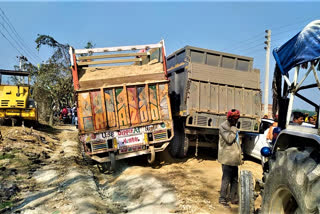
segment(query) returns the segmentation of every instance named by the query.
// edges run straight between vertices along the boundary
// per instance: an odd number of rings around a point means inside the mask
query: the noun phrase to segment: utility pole
[[[271,30],[265,30],[266,34],[265,39],[266,37],[266,41],[264,43],[267,45],[263,48],[266,50],[266,56],[265,73],[265,80],[264,97],[264,114],[267,115],[268,115],[268,106],[269,88],[269,67],[270,53],[271,35]]]
[[[28,59],[24,56],[18,56],[20,57],[17,56],[18,59],[19,57],[19,69],[20,71],[24,71],[24,66],[23,66],[26,61],[27,63]],[[24,83],[24,79],[25,81],[24,77],[20,77],[19,80],[20,83]]]

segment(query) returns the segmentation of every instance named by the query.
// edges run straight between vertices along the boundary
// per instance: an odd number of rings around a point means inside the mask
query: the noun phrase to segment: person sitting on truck
[[[227,191],[230,184],[230,199],[232,204],[238,204],[238,166],[242,163],[241,151],[241,147],[240,147],[238,130],[236,126],[237,122],[240,117],[240,113],[237,109],[233,109],[227,112],[227,120],[220,125],[219,130],[218,160],[222,165],[222,170],[223,174],[221,184],[221,188],[220,192],[219,203],[226,207],[230,208],[227,197]]]
[[[302,125],[302,124],[304,121],[304,116],[302,112],[293,112],[293,125]]]

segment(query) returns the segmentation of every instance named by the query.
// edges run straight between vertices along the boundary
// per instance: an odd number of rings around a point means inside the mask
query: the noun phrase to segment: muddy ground
[[[83,159],[77,139],[77,130],[72,126],[42,127],[38,130],[19,127],[5,127],[0,127],[2,137],[0,144],[0,213],[49,213],[53,214],[66,213],[207,213],[237,213],[238,206],[233,204],[231,209],[222,207],[218,202],[219,191],[222,173],[221,165],[217,162],[213,151],[206,149],[200,149],[198,158],[194,158],[194,150],[190,149],[188,158],[182,159],[172,159],[166,151],[157,157],[156,163],[152,166],[148,165],[145,156],[122,160],[117,163],[118,171],[112,174],[101,173],[97,166]],[[261,178],[261,168],[259,164],[253,161],[246,161],[240,168],[251,170],[256,178]],[[258,208],[260,199],[256,203]]]

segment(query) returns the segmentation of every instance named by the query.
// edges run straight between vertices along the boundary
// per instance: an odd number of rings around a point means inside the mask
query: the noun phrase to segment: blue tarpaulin
[[[276,48],[272,51],[277,64],[282,74],[287,74],[290,70],[296,66],[310,61],[315,60],[320,58],[320,20],[315,20],[307,25],[302,31],[297,34],[283,45],[279,48]]]

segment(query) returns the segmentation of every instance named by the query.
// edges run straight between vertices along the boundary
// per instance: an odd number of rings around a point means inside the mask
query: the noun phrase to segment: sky
[[[52,55],[52,50],[42,47],[38,53],[35,42],[38,34],[45,34],[51,36],[61,43],[67,43],[76,48],[83,48],[88,41],[92,41],[96,47],[105,47],[156,43],[163,39],[165,40],[167,55],[185,46],[189,45],[247,56],[254,58],[254,67],[260,69],[261,90],[264,91],[265,67],[266,50],[264,50],[265,30],[271,29],[271,50],[282,45],[311,21],[320,18],[319,10],[320,2],[299,2],[295,1],[289,2],[262,1],[206,2],[179,1],[143,2],[128,1],[124,2],[84,2],[61,1],[55,2],[29,2],[25,1],[17,2],[6,2],[0,1],[0,7],[20,37],[23,44],[18,45],[11,39],[15,36],[2,18],[3,14],[0,10],[0,32],[4,35],[0,35],[0,69],[13,69],[13,66],[18,64],[17,56],[24,54],[34,65],[46,60]],[[270,85],[275,62],[271,54],[270,59]],[[12,47],[7,40],[11,40],[11,42],[16,48]],[[268,97],[271,104],[271,91]]]

